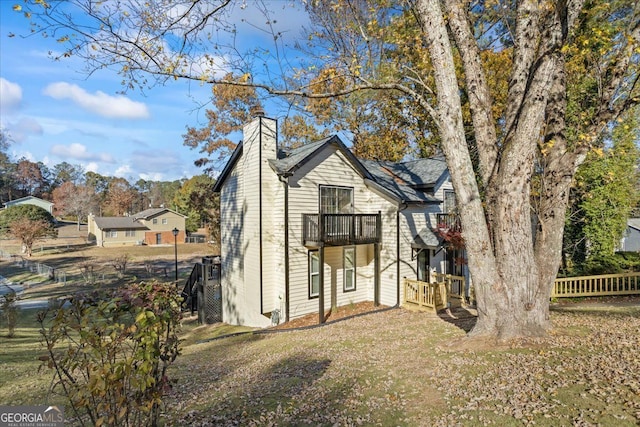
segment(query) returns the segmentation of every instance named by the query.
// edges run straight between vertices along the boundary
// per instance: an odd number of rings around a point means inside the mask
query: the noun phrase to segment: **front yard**
[[[356,317],[314,328],[263,333],[247,333],[213,340],[216,335],[242,331],[225,325],[198,326],[193,319],[185,319],[183,352],[170,372],[175,382],[166,403],[165,425],[222,426],[378,425],[417,426],[537,425],[556,426],[636,426],[640,421],[640,308],[637,304],[618,308],[613,307],[572,311],[564,308],[551,314],[555,330],[548,338],[502,346],[467,340],[463,329],[432,314],[393,309]],[[52,372],[39,368],[37,331],[29,319],[34,312],[23,312],[16,338],[5,338],[6,328],[0,331],[0,403],[8,405],[61,403],[60,399],[47,394]]]
[[[182,353],[169,373],[174,383],[166,401],[165,426],[358,426],[476,426],[483,425],[506,426],[536,425],[549,426],[640,426],[640,298],[613,298],[605,303],[576,305],[574,301],[555,306],[551,314],[554,330],[547,338],[503,346],[465,339],[465,332],[471,321],[396,308],[354,317],[317,327],[254,332],[226,325],[198,326],[192,317],[184,320]],[[53,374],[37,358],[43,354],[35,321],[36,310],[21,310],[15,338],[8,338],[4,321],[0,323],[0,405],[63,404],[63,399],[48,392]],[[16,281],[35,284],[24,292],[26,298],[39,299],[64,295],[105,284],[61,286],[27,275],[9,262],[0,260],[0,273]],[[44,255],[37,254],[33,259],[74,271],[73,259],[116,255],[95,248]],[[173,248],[144,248],[130,248],[133,261],[139,267],[146,258],[172,262]],[[188,273],[191,261],[209,253],[185,252],[195,246],[183,245],[180,249],[181,279]],[[142,276],[127,275],[126,280],[149,280]]]

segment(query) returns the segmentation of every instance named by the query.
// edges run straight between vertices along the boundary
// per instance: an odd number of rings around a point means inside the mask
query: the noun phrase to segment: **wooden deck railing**
[[[448,275],[450,274],[435,273],[434,275],[435,281],[439,283],[444,281],[448,293],[448,297],[461,300],[461,302],[466,302],[465,293],[465,278],[462,276]]]
[[[461,231],[461,224],[459,215],[455,214],[445,213],[437,213],[436,218],[438,228],[442,228],[451,229],[455,231]]]
[[[414,280],[405,279],[404,283],[405,297],[405,302],[415,304],[421,307],[429,308],[436,311],[447,307],[453,298],[459,302],[465,302],[465,278],[461,276],[455,276],[436,273],[435,277],[436,283],[431,283]]]
[[[357,244],[364,244],[380,242],[381,238],[381,214],[303,214],[303,239],[306,245],[316,246],[321,243],[328,246],[333,246]]]
[[[624,273],[620,274],[615,274],[592,276],[588,276],[561,278],[556,279],[551,294],[551,298],[572,297],[605,296],[606,295],[621,295],[640,294],[640,273]]]

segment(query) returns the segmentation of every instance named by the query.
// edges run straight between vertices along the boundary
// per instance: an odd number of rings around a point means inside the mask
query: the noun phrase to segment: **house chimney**
[[[250,113],[252,118],[263,117],[265,116],[265,113],[263,107],[260,105],[255,105],[250,108]]]

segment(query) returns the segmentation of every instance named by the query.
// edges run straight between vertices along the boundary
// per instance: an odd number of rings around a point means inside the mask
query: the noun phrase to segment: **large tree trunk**
[[[478,307],[478,321],[471,335],[483,335],[505,339],[515,337],[544,335],[549,327],[549,295],[560,261],[564,216],[569,186],[576,162],[567,163],[566,150],[562,150],[547,172],[565,174],[555,185],[544,189],[543,196],[548,198],[537,218],[533,215],[531,191],[540,138],[545,132],[546,115],[551,93],[556,96],[557,112],[564,112],[565,81],[562,77],[563,65],[559,47],[566,34],[566,14],[561,10],[555,13],[545,13],[535,1],[523,1],[519,8],[515,36],[514,64],[505,115],[506,125],[504,137],[498,142],[495,131],[482,128],[491,125],[486,83],[479,66],[477,45],[468,42],[470,32],[459,4],[454,0],[445,1],[450,28],[460,50],[465,70],[467,87],[473,87],[480,96],[470,103],[477,146],[489,155],[480,158],[480,181],[484,187],[480,190],[465,137],[459,91],[453,55],[440,0],[420,0],[418,4],[418,11],[432,62],[437,91],[438,123],[442,144],[458,199],[458,206]],[[537,232],[539,228],[548,229],[546,233]]]

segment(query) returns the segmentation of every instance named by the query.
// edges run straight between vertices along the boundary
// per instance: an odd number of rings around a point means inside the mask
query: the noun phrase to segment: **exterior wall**
[[[140,234],[142,238],[140,240],[144,242],[144,244],[149,245],[154,245],[161,244],[165,245],[169,244],[173,245],[174,243],[181,244],[185,243],[185,233],[184,228],[178,230],[179,231],[175,239],[172,231],[160,230],[151,231],[143,230],[137,232],[136,235]],[[160,235],[160,241],[158,244],[158,235]]]
[[[145,230],[133,230],[134,236],[127,236],[127,230],[121,229],[114,230],[117,235],[111,238],[108,232],[97,229],[96,240],[97,245],[103,247],[126,246],[130,246],[139,245],[144,239],[144,234]]]
[[[396,209],[379,197],[371,200],[371,191],[366,187],[362,178],[343,155],[332,147],[327,147],[309,162],[301,167],[289,180],[289,193],[290,283],[290,319],[313,313],[317,313],[319,309],[319,299],[309,297],[309,284],[308,249],[302,245],[302,215],[306,213],[319,213],[319,185],[329,185],[353,188],[354,214],[375,213],[381,210]],[[348,292],[343,291],[344,274],[343,257],[343,247],[325,247],[324,284],[324,294],[325,310],[331,309],[331,289],[335,286],[338,305],[368,301],[372,301],[374,296],[374,254],[373,245],[357,245],[356,250],[356,290]]]
[[[283,275],[277,274],[279,260],[283,259],[282,244],[282,233],[276,237],[274,211],[284,209],[278,189],[281,185],[267,160],[276,158],[277,121],[263,117],[258,117],[244,127],[243,153],[221,190],[222,231],[222,279],[224,299],[223,318],[227,323],[255,326],[268,326],[271,322],[269,315],[274,309],[281,309],[283,296]],[[282,211],[275,215],[282,224]]]
[[[623,238],[621,246],[621,251],[630,251],[628,252],[640,251],[640,230],[634,228],[628,225]]]
[[[167,211],[146,220],[139,220],[152,232],[159,232],[170,231],[176,228],[182,232],[183,238],[180,240],[184,241],[185,219],[183,216],[170,211]],[[173,235],[171,235],[171,243],[173,243]]]
[[[230,324],[247,325],[254,324],[251,320],[253,314],[244,302],[245,294],[244,271],[245,264],[244,259],[243,233],[244,229],[244,212],[245,206],[243,174],[238,162],[222,187],[220,195],[221,213],[221,276],[223,307],[223,321]]]

